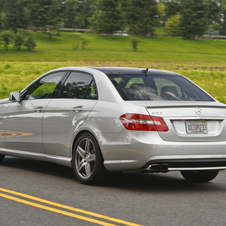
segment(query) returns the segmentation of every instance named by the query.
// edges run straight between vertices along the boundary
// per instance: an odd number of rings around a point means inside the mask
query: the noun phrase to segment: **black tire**
[[[0,155],[0,163],[4,160],[5,156],[6,155]]]
[[[73,150],[73,166],[75,174],[78,179],[81,183],[91,185],[103,183],[107,172],[103,164],[103,158],[98,144],[95,138],[89,133],[85,133],[81,135],[80,135],[76,142],[76,143]]]
[[[197,170],[192,171],[181,171],[182,176],[188,181],[193,182],[207,182],[212,180],[218,175],[219,171],[219,170]]]

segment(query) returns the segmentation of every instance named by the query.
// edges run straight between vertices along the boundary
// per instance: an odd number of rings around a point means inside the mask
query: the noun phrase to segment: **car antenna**
[[[145,69],[147,70],[142,70],[142,72],[145,76],[146,78],[148,74],[148,68]]]

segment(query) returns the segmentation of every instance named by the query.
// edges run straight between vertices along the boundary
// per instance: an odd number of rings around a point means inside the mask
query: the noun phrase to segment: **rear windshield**
[[[156,74],[150,73],[146,76],[142,73],[125,74],[123,73],[107,73],[105,72],[121,96],[125,100],[136,100],[171,101],[214,101],[214,99],[203,91],[200,88],[184,77],[179,75],[168,73],[170,74]]]

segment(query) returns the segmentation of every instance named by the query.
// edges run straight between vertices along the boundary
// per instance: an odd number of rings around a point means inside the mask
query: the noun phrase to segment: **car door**
[[[44,150],[42,142],[42,125],[43,111],[54,95],[55,90],[58,84],[61,80],[65,73],[65,70],[60,72],[50,73],[36,81],[28,87],[22,95],[20,102],[12,102],[7,109],[3,119],[4,129],[4,137],[5,145],[7,149],[17,150],[31,152],[40,153],[44,153]]]
[[[89,113],[95,105],[97,101],[97,93],[95,84],[93,76],[87,73],[79,71],[72,71],[68,76],[57,97],[57,98],[51,100],[45,109],[43,119],[43,142],[46,153],[52,155],[69,157],[70,155],[69,151],[71,146],[71,140],[74,130],[83,124],[87,117]]]
[[[9,99],[2,99],[4,100],[0,100],[0,148],[5,148],[5,144],[4,140],[5,132],[3,122],[4,115],[6,111],[10,104],[10,103]]]

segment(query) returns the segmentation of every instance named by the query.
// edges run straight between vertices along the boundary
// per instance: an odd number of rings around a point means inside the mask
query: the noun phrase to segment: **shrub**
[[[9,44],[12,42],[13,36],[13,32],[9,30],[5,31],[4,31],[1,36],[2,41],[4,45],[5,50],[7,51],[8,49]]]
[[[84,51],[86,45],[88,44],[88,40],[83,37],[82,38],[79,34],[75,34],[74,38],[73,49],[76,50],[77,50],[81,43],[81,46]]]
[[[142,42],[138,39],[135,38],[131,40],[133,49],[135,51],[137,51],[137,47],[139,43],[140,42]]]
[[[79,46],[80,36],[79,34],[75,34],[74,38],[73,47],[74,51],[75,49],[76,51]]]
[[[83,37],[80,38],[81,42],[81,46],[84,51],[86,45],[88,44],[88,40]]]
[[[49,40],[52,40],[52,36],[55,35],[56,36],[60,36],[59,28],[55,26],[53,26],[47,25],[46,27],[45,25],[46,31],[44,33],[48,34],[49,38]]]
[[[9,86],[5,83],[1,83],[1,87],[0,96],[4,98],[4,97],[8,97],[10,92],[9,90]]]
[[[16,50],[19,51],[20,51],[21,46],[24,44],[24,35],[22,33],[18,32],[17,32],[14,37],[14,48],[18,49]]]
[[[168,18],[167,22],[166,20],[165,28],[168,34],[177,35],[179,34],[179,26],[180,20],[179,22],[180,18],[180,14],[179,16],[178,14],[173,16],[169,18]]]
[[[29,52],[30,51],[32,50],[35,49],[36,45],[36,41],[34,35],[29,35],[24,44],[24,46],[26,46]]]

